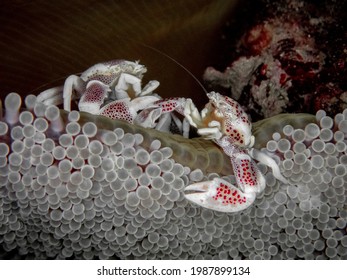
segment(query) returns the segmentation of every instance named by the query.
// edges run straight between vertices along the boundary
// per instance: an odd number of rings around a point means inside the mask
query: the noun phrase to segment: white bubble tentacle
[[[21,102],[21,97],[16,93],[12,92],[6,96],[4,104],[5,106],[5,120],[8,124],[12,125],[18,122],[19,118],[19,110],[21,106],[22,100]]]

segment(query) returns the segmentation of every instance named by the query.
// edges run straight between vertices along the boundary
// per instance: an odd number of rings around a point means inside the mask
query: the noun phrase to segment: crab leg
[[[139,95],[140,96],[142,96],[150,94],[160,85],[159,81],[155,80],[150,80],[152,81],[149,81],[147,85],[144,87]]]
[[[157,130],[169,132],[169,128],[172,120],[172,116],[169,114],[165,114],[163,115],[161,111],[157,124],[155,124],[155,127]]]
[[[66,80],[64,84],[63,92],[64,106],[64,110],[69,111],[71,111],[71,100],[75,99],[76,98],[73,93],[75,92],[79,93],[83,93],[85,89],[86,85],[85,86],[85,81],[83,80],[79,77],[75,75],[70,75]]]
[[[185,188],[185,197],[190,201],[202,207],[213,210],[228,213],[241,211],[247,208],[252,205],[257,195],[253,192],[248,193],[244,193],[239,189],[230,183],[220,178],[215,178],[211,181],[200,182],[190,185]]]
[[[251,157],[264,164],[271,168],[273,173],[274,177],[280,181],[285,184],[289,184],[288,180],[285,178],[283,176],[278,165],[275,161],[275,160],[265,153],[253,148],[247,150]]]
[[[231,138],[225,135],[222,139],[215,139],[215,141],[223,150],[230,158],[233,168],[234,174],[236,178],[238,185],[244,192],[248,193],[252,192],[255,193],[259,193],[265,189],[266,183],[264,177],[257,166],[248,153],[246,149],[241,149],[234,145]]]
[[[57,87],[51,88],[44,91],[40,93],[37,97],[37,101],[40,102],[44,103],[46,105],[59,105],[63,103],[63,98],[62,94],[63,90],[63,86],[59,86]]]
[[[230,158],[232,163],[234,174],[236,178],[238,185],[244,192],[249,193],[253,193],[257,194],[263,191],[266,185],[265,179],[263,175],[260,171],[255,163],[248,154],[244,151],[236,154]]]
[[[138,111],[143,109],[149,106],[160,99],[155,96],[145,96],[141,97],[138,97],[130,101],[130,97],[122,100],[117,100],[109,103],[100,109],[99,114],[105,116],[109,118],[114,119],[124,120],[130,123],[133,123]]]
[[[189,133],[189,123],[184,118],[183,122],[175,115],[166,114],[175,111],[185,116],[185,108],[187,103],[191,103],[191,99],[179,98],[172,98],[161,100],[158,99],[147,107],[139,108],[140,110],[143,109],[136,117],[134,122],[142,126],[147,127],[155,128],[159,130],[165,131],[169,131],[171,121],[174,121],[178,129],[182,131],[185,138]],[[149,95],[146,99],[141,92],[141,97],[136,98],[131,102],[137,102],[138,98],[142,98],[145,100],[149,100]]]
[[[176,111],[181,114],[184,115],[184,108],[187,101],[191,99],[181,98],[169,98],[167,99],[159,100],[154,103],[154,106],[161,107],[163,113],[168,113],[174,111]]]
[[[131,85],[134,92],[134,97],[138,96],[141,92],[141,79],[133,75],[126,73],[122,73],[119,78],[117,85],[115,87],[115,91],[116,99],[119,100],[129,97],[128,91],[129,87],[129,85]]]
[[[162,112],[161,108],[147,108],[149,109],[145,109],[138,113],[134,121],[134,125],[135,124],[142,126],[146,128],[153,128],[156,126],[156,122],[160,117],[162,113]]]

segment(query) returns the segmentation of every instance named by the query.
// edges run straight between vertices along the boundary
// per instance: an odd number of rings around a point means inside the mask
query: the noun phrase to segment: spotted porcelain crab
[[[187,137],[189,132],[189,125],[185,119],[183,122],[174,114],[172,114],[165,109],[166,104],[163,104],[162,110],[159,105],[161,102],[161,97],[153,92],[159,85],[159,81],[151,80],[142,90],[141,83],[143,75],[147,70],[145,66],[138,63],[125,60],[115,60],[97,64],[84,71],[80,76],[72,75],[67,78],[64,85],[46,90],[40,93],[37,98],[37,102],[42,102],[48,105],[63,105],[64,110],[71,111],[71,100],[78,100],[78,106],[79,110],[93,114],[105,116],[114,119],[124,120],[130,123],[134,123],[144,127],[150,127],[155,129],[169,132],[171,123],[174,122],[179,132]],[[137,113],[141,111],[141,115]]]
[[[229,156],[233,167],[234,174],[236,178],[237,186],[234,185],[221,178],[215,178],[210,181],[205,181],[189,185],[185,189],[185,197],[189,200],[203,207],[214,210],[224,212],[236,212],[241,211],[247,208],[253,203],[256,198],[257,194],[263,191],[266,185],[265,178],[253,160],[253,158],[272,168],[274,176],[282,182],[287,183],[287,181],[281,174],[278,166],[274,160],[264,153],[252,148],[254,141],[254,137],[251,132],[251,124],[247,115],[239,104],[232,99],[215,92],[207,93],[209,102],[200,113],[190,99],[178,98],[158,101],[154,103],[168,111],[176,110],[184,116],[192,126],[196,127],[199,134],[205,138],[213,140],[217,145],[221,147],[225,154]]]
[[[257,160],[271,167],[276,178],[282,181],[287,182],[280,173],[279,168],[273,159],[263,153],[252,148],[254,141],[254,137],[251,132],[251,124],[245,112],[237,102],[230,98],[215,92],[208,93],[209,102],[200,113],[190,98],[176,98],[162,99],[152,91],[160,84],[156,81],[151,81],[141,90],[141,84],[142,74],[147,71],[144,66],[137,63],[123,60],[118,60],[105,63],[98,64],[88,69],[79,76],[73,75],[67,78],[63,87],[58,87],[44,91],[38,96],[37,100],[46,104],[64,104],[64,109],[70,111],[71,107],[71,101],[79,98],[78,106],[80,111],[84,111],[94,114],[104,115],[113,119],[120,119],[146,127],[167,131],[173,121],[180,130],[184,136],[188,136],[190,126],[195,127],[200,135],[207,139],[211,139],[230,157],[237,184],[236,186],[220,178],[188,185],[184,190],[186,198],[192,202],[208,209],[225,212],[237,212],[245,209],[253,203],[257,194],[265,189],[265,179],[252,158]],[[181,121],[173,112],[177,112],[185,118]]]

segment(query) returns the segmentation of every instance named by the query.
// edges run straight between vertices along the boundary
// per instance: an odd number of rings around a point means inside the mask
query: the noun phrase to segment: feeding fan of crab
[[[143,89],[141,83],[143,75],[147,70],[144,66],[138,63],[124,60],[115,60],[109,62],[96,64],[85,71],[79,76],[72,75],[67,78],[63,86],[52,88],[42,92],[37,96],[37,101],[49,105],[63,105],[64,110],[71,111],[71,100],[78,100],[78,109],[82,111],[115,119],[123,120],[145,127],[169,132],[173,125],[186,138],[189,134],[190,126],[195,127],[199,135],[207,139],[213,140],[230,158],[236,178],[237,186],[230,183],[220,178],[215,178],[211,181],[199,182],[185,187],[185,196],[188,200],[205,208],[223,212],[235,212],[244,210],[252,204],[256,198],[257,194],[263,191],[265,187],[265,179],[252,158],[257,160],[271,167],[276,178],[285,183],[287,182],[281,174],[275,161],[264,153],[252,148],[254,141],[251,130],[251,124],[246,114],[238,103],[232,99],[215,92],[208,93],[209,102],[200,113],[190,98],[175,98],[163,99],[153,92],[159,85],[158,81],[152,80]],[[183,116],[183,121],[175,114],[177,113]]]

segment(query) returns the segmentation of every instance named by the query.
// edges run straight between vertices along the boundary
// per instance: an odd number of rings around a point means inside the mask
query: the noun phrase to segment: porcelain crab
[[[124,60],[115,60],[97,64],[84,71],[80,76],[72,75],[67,78],[64,85],[46,90],[40,93],[37,97],[37,101],[49,105],[63,105],[64,110],[71,111],[71,100],[78,100],[78,106],[79,110],[93,114],[106,116],[112,119],[119,119],[145,127],[149,127],[169,132],[172,120],[179,132],[187,137],[189,132],[189,123],[185,120],[181,121],[178,117],[171,113],[165,114],[166,110],[159,107],[161,97],[153,92],[159,85],[159,81],[151,80],[142,90],[141,83],[143,75],[147,70],[145,66],[135,62]],[[141,111],[141,115],[137,113]]]
[[[278,165],[270,156],[253,148],[254,140],[251,130],[252,127],[247,115],[239,104],[234,100],[215,92],[207,93],[209,102],[200,113],[194,105],[191,99],[177,98],[154,102],[161,108],[165,108],[166,112],[175,110],[184,115],[190,124],[196,128],[198,133],[205,138],[213,140],[230,158],[237,184],[236,186],[220,178],[214,178],[213,180],[201,182],[189,185],[185,189],[185,197],[189,200],[203,207],[214,210],[224,212],[236,212],[241,211],[249,207],[253,203],[256,198],[257,194],[263,191],[266,185],[265,178],[255,163],[252,158],[257,160],[272,168],[274,176],[284,183],[288,183],[286,179],[281,175]]]
[[[237,187],[221,178],[216,178],[211,181],[200,182],[187,186],[184,191],[185,197],[190,201],[208,209],[224,212],[235,212],[244,210],[252,204],[256,198],[257,193],[261,192],[265,187],[265,179],[252,158],[257,160],[271,167],[276,178],[282,181],[287,182],[280,173],[279,168],[273,159],[259,151],[252,149],[254,138],[251,131],[251,124],[247,115],[239,104],[232,99],[215,92],[208,93],[209,102],[200,113],[190,98],[176,98],[162,99],[152,91],[160,84],[156,81],[151,81],[141,90],[141,79],[147,68],[135,62],[120,60],[110,62],[98,64],[86,70],[80,77],[73,75],[67,78],[63,87],[58,87],[44,91],[38,96],[37,101],[47,104],[64,104],[64,109],[70,111],[72,100],[79,98],[78,106],[80,111],[84,111],[94,114],[104,115],[113,119],[120,119],[146,127],[167,131],[173,121],[187,138],[190,126],[195,127],[200,135],[207,139],[212,139],[230,158],[237,183]],[[177,112],[185,118],[181,121],[173,112]]]

